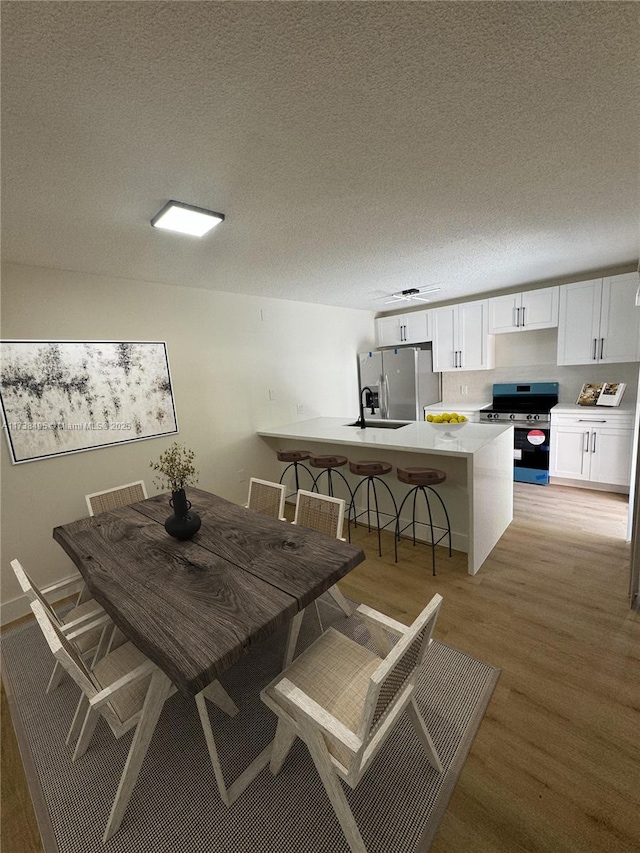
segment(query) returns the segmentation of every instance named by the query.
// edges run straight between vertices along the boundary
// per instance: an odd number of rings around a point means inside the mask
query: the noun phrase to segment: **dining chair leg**
[[[47,694],[51,692],[56,689],[59,685],[64,675],[65,671],[60,662],[56,661],[46,689]]]
[[[154,730],[164,704],[172,689],[171,681],[162,670],[158,669],[153,674],[145,699],[140,718],[138,722],[108,821],[103,837],[104,844],[119,828],[125,813],[140,770],[150,743]]]
[[[336,584],[328,589],[328,592],[346,616],[350,616],[353,613],[345,597]]]
[[[424,748],[429,762],[439,773],[443,773],[443,767],[425,723],[413,696],[412,696],[406,708],[415,730]]]
[[[72,761],[75,761],[84,755],[88,747],[100,717],[99,710],[88,707],[84,720],[81,731],[72,756]]]
[[[274,739],[270,763],[270,770],[273,775],[277,775],[282,767],[291,748],[297,736],[295,729],[280,717],[278,721],[276,732]]]
[[[350,808],[340,781],[333,769],[322,735],[316,731],[307,730],[304,738],[319,775],[352,853],[368,853]]]
[[[305,608],[296,613],[290,622],[288,632],[283,663],[283,669],[287,667],[292,661],[295,655],[295,650],[305,610]]]
[[[65,741],[67,745],[79,736],[79,733],[88,709],[88,700],[85,694],[82,693],[77,706],[70,728]]]

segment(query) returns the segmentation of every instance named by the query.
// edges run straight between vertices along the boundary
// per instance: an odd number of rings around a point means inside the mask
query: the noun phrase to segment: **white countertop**
[[[341,445],[358,446],[446,456],[468,457],[490,444],[495,438],[512,429],[510,425],[466,423],[457,429],[451,428],[452,440],[445,437],[446,430],[425,422],[412,422],[396,430],[378,429],[373,424],[365,429],[347,426],[357,418],[320,417],[265,430],[258,430],[258,435],[264,437],[287,438]]]
[[[558,404],[551,409],[552,414],[574,414],[578,413],[589,414],[598,414],[605,413],[608,415],[615,415],[616,413],[627,416],[635,413],[635,404],[622,405],[617,407],[605,406],[586,406],[575,404]]]
[[[481,402],[475,401],[466,401],[450,402],[441,402],[428,405],[423,408],[428,411],[437,411],[450,412],[454,411],[462,413],[469,412],[476,412],[486,407],[491,406],[492,400],[486,400]]]

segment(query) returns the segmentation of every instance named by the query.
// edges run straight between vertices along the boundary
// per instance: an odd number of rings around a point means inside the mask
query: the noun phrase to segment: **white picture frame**
[[[154,341],[82,341],[4,340],[0,342],[0,403],[2,410],[3,425],[13,463],[17,464],[177,433],[178,429],[166,343]]]
[[[597,404],[599,406],[606,406],[615,407],[619,406],[626,388],[626,383],[603,383],[603,386],[598,397]]]

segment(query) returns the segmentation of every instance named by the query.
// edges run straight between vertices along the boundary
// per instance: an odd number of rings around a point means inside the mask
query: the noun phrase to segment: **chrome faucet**
[[[373,415],[375,414],[374,399],[374,393],[369,386],[363,386],[360,393],[359,404],[359,416],[358,423],[361,429],[367,428],[366,427],[364,412],[363,393],[368,392],[370,396],[369,399],[370,403],[371,413]]]

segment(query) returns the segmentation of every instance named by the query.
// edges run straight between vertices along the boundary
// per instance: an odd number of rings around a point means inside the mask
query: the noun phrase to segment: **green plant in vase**
[[[198,482],[198,472],[194,465],[195,455],[193,451],[175,441],[155,462],[151,460],[150,467],[160,475],[154,478],[154,483],[160,488],[169,488],[172,493],[170,504],[175,513],[165,520],[165,528],[169,534],[180,540],[185,540],[190,538],[197,532],[201,525],[201,520],[198,514],[190,511],[192,504],[186,497],[185,486],[194,485]]]

